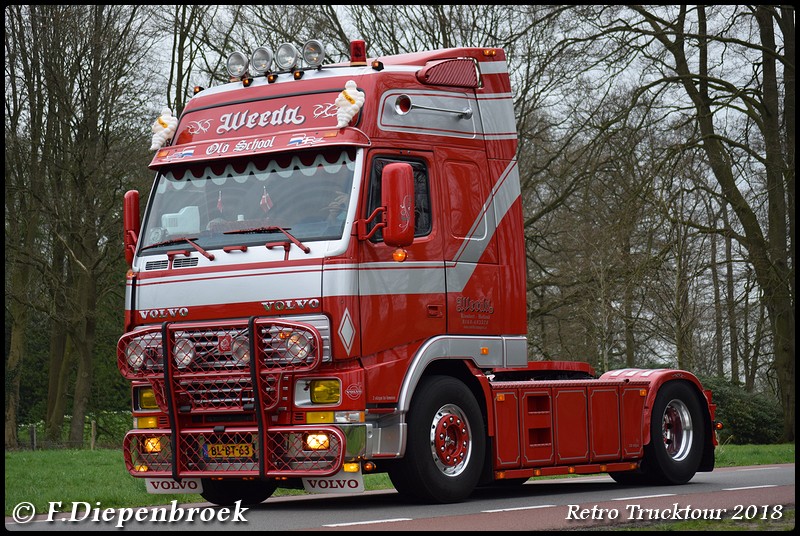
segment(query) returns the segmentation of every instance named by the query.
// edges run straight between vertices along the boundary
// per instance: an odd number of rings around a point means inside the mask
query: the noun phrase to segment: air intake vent
[[[173,261],[173,268],[178,268],[193,267],[198,265],[198,257],[192,257],[190,258],[175,258]]]
[[[417,74],[417,79],[423,84],[456,87],[476,88],[480,86],[480,80],[479,75],[475,61],[470,58],[461,58],[457,59],[449,59],[430,62],[422,69]]]
[[[168,268],[168,260],[160,260],[158,261],[150,261],[145,264],[145,270],[160,270]]]

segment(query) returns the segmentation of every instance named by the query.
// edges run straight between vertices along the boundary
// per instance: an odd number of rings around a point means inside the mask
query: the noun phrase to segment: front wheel
[[[271,480],[241,480],[231,479],[215,480],[202,478],[203,491],[200,495],[209,502],[221,506],[233,506],[238,500],[244,505],[256,505],[270,497],[277,487],[276,483]]]
[[[461,501],[471,494],[479,480],[485,456],[486,438],[482,413],[472,392],[461,382],[453,378],[444,376],[432,376],[422,380],[413,398],[408,417],[408,436],[405,456],[390,468],[389,476],[398,492],[406,497],[423,502],[448,503]]]

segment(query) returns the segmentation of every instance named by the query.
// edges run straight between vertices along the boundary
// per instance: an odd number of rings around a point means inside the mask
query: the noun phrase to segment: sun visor
[[[369,138],[357,127],[360,120],[360,108],[352,111],[351,120],[343,121],[341,116],[343,106],[336,101],[340,94],[331,92],[300,95],[278,99],[257,100],[186,110],[181,118],[174,137],[175,144],[158,149],[150,165],[150,169],[157,169],[165,165],[183,164],[207,160],[214,160],[329,145],[370,146]]]

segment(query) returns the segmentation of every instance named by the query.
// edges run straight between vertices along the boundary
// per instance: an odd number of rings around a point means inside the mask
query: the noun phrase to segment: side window
[[[423,161],[397,158],[380,157],[373,159],[369,187],[367,217],[378,207],[381,206],[381,177],[383,169],[386,165],[395,162],[403,162],[408,163],[412,166],[414,177],[415,203],[415,237],[427,236],[432,230],[428,169]],[[373,242],[382,241],[382,233],[379,229],[372,238]],[[367,230],[371,230],[375,223],[374,221]]]

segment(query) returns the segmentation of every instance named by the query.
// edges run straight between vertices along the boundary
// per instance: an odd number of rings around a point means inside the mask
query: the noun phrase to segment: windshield
[[[162,252],[166,249],[186,248],[188,240],[207,250],[233,245],[249,245],[287,239],[285,230],[302,243],[325,240],[337,240],[342,238],[353,185],[355,150],[339,148],[277,155],[268,155],[246,159],[210,162],[164,170],[159,174],[143,228],[141,250],[143,254]]]

